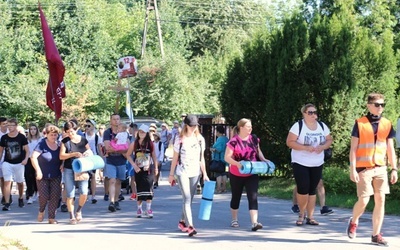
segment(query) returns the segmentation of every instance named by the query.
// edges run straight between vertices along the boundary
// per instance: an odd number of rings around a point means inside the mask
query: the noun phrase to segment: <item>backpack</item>
[[[333,155],[332,148],[329,148],[324,150],[324,161],[326,161],[332,158],[332,153]],[[301,130],[303,125],[303,121],[301,120],[298,121],[299,127],[299,135],[297,136],[300,136]],[[318,120],[317,121],[321,127],[324,132],[324,126],[322,122]]]

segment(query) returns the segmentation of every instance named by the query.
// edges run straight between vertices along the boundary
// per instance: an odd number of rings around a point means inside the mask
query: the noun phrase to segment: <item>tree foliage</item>
[[[255,132],[265,141],[264,146],[268,157],[281,165],[281,170],[289,175],[288,164],[290,160],[289,150],[286,145],[286,138],[291,125],[301,118],[300,107],[307,103],[314,103],[319,111],[321,120],[328,124],[334,139],[334,156],[337,161],[347,162],[351,130],[355,119],[365,114],[366,95],[371,92],[380,92],[385,94],[387,105],[385,116],[394,121],[399,110],[395,104],[398,100],[397,60],[393,49],[394,43],[394,35],[390,26],[383,26],[379,32],[365,25],[358,17],[350,1],[335,1],[335,8],[330,10],[330,16],[315,13],[311,19],[302,13],[297,13],[285,21],[282,27],[269,32],[265,31],[257,35],[246,47],[244,56],[232,62],[223,91],[221,101],[224,113],[229,114],[233,122],[245,116],[252,119]]]

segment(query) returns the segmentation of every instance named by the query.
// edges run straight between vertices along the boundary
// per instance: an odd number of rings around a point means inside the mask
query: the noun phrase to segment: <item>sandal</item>
[[[231,223],[231,227],[238,228],[239,226],[238,220],[232,220]]]
[[[76,225],[77,223],[76,219],[75,218],[71,218],[73,219],[70,219],[70,224],[72,225]]]
[[[312,218],[313,219],[309,218],[306,218],[306,224],[311,225],[319,225],[319,224],[316,220]]]
[[[82,220],[82,212],[76,212],[75,215],[75,217],[78,222]]]
[[[304,215],[299,215],[297,220],[296,223],[297,226],[302,226],[304,223],[305,218]]]
[[[38,222],[42,222],[44,219],[44,212],[40,212],[39,211],[38,216],[37,218]]]

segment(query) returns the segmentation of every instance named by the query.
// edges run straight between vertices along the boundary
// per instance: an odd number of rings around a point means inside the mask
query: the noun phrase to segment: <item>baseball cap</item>
[[[148,133],[149,131],[149,126],[148,126],[144,124],[142,124],[139,128],[139,130],[142,130],[143,132]]]
[[[200,124],[198,124],[198,120],[197,116],[193,115],[187,115],[184,120],[184,124],[191,126],[196,126]]]
[[[91,123],[95,128],[96,126],[96,122],[95,121],[91,119],[88,119],[84,122]]]

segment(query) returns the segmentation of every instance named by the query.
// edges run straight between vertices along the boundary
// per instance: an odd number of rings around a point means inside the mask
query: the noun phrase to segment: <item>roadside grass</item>
[[[260,179],[259,190],[260,195],[279,199],[292,200],[292,194],[295,183],[293,179],[289,179],[276,177],[272,177],[267,179]],[[326,205],[330,207],[347,208],[352,209],[357,199],[356,193],[352,194],[335,194],[329,193],[329,190],[326,190]],[[385,214],[400,215],[400,210],[398,205],[399,201],[390,199],[390,193],[386,200],[385,210]],[[366,209],[366,211],[372,212],[374,205],[373,197],[372,195],[370,201]],[[319,207],[318,199],[317,201],[317,207]]]
[[[10,239],[6,237],[0,233],[0,249],[9,250],[28,250],[28,248],[22,245],[19,240]]]

